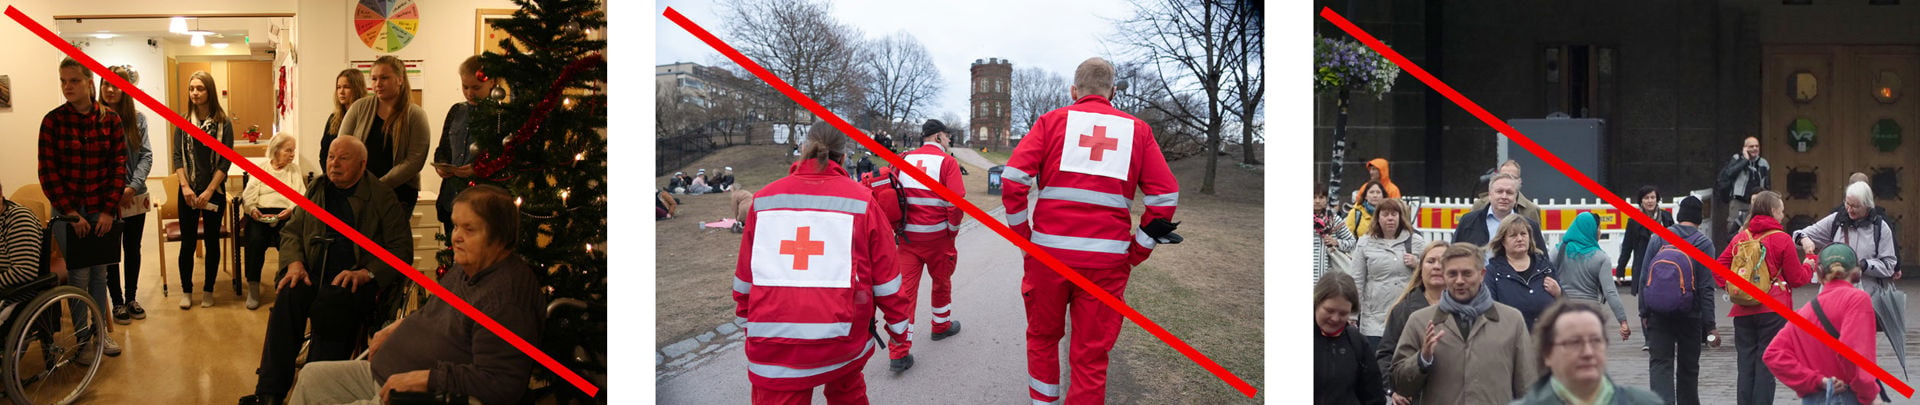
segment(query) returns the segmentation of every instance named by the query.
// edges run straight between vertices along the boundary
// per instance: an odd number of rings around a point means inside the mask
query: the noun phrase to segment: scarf
[[[1573,393],[1556,377],[1550,377],[1550,384],[1556,395],[1566,403],[1571,404],[1583,405],[1590,404],[1611,404],[1614,392],[1613,385],[1608,378],[1603,376],[1598,390],[1595,394],[1592,401],[1584,401]]]
[[[1451,294],[1443,292],[1443,297],[1438,304],[1441,311],[1450,313],[1463,320],[1475,320],[1491,308],[1493,301],[1491,293],[1487,287],[1483,286],[1477,295],[1469,302],[1458,302]]]
[[[1563,244],[1567,258],[1574,259],[1583,259],[1591,256],[1600,250],[1597,244],[1598,225],[1594,215],[1590,212],[1581,212],[1576,217],[1564,237]]]

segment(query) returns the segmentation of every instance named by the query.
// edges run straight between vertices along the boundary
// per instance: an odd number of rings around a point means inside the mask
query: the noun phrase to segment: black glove
[[[1164,219],[1157,219],[1141,227],[1142,232],[1155,239],[1157,243],[1166,244],[1177,244],[1182,242],[1183,238],[1173,232],[1178,227],[1179,223],[1175,222],[1170,222]]]

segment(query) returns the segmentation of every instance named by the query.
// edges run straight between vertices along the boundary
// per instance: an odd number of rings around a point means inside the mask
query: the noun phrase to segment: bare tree
[[[1136,12],[1134,17],[1121,23],[1123,35],[1129,45],[1162,77],[1176,77],[1172,80],[1163,80],[1155,82],[1168,94],[1191,94],[1196,102],[1148,103],[1149,108],[1162,111],[1185,127],[1197,129],[1207,137],[1206,151],[1219,150],[1224,117],[1229,106],[1223,90],[1223,80],[1235,56],[1232,52],[1238,41],[1230,32],[1234,25],[1232,13],[1218,0],[1135,0]],[[1218,153],[1207,153],[1207,170],[1199,191],[1204,194],[1213,194],[1217,168]]]
[[[1035,67],[1030,67],[1013,70],[1010,90],[1012,127],[1014,131],[1023,131],[1031,127],[1038,117],[1045,113],[1072,103],[1068,80],[1062,75]]]
[[[967,143],[967,136],[969,133],[969,123],[959,113],[951,111],[947,111],[938,118],[948,128],[949,134],[953,139],[956,145],[963,145]]]
[[[856,64],[860,32],[831,18],[829,5],[808,0],[728,0],[721,6],[729,36],[726,40],[744,55],[791,85],[801,93],[831,109],[843,112],[856,110],[863,99],[864,91],[859,83],[865,76]],[[771,118],[776,121],[809,124],[818,120],[797,104],[788,102],[785,111]]]
[[[1249,165],[1261,164],[1255,157],[1255,133],[1262,110],[1260,106],[1264,98],[1264,72],[1263,49],[1264,27],[1264,2],[1257,0],[1240,0],[1227,5],[1232,17],[1228,33],[1232,39],[1230,52],[1241,57],[1229,60],[1230,85],[1233,89],[1230,93],[1231,101],[1229,105],[1235,108],[1232,112],[1239,120],[1238,126],[1241,133],[1242,162]]]
[[[889,127],[894,123],[908,122],[911,118],[916,116],[931,103],[941,90],[939,74],[926,47],[910,34],[903,31],[866,43],[860,64],[866,76],[864,106],[888,125],[872,127],[878,129]]]

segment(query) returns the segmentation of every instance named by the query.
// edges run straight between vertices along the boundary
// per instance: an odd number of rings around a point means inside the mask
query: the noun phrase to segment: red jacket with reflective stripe
[[[1078,268],[1108,268],[1141,263],[1150,255],[1155,243],[1128,218],[1135,193],[1144,194],[1140,202],[1145,206],[1140,225],[1159,219],[1171,220],[1177,208],[1179,188],[1147,123],[1114,108],[1104,96],[1086,96],[1069,106],[1043,114],[1014,151],[1002,175],[1006,218],[1012,228],[1068,265]],[[1029,194],[1037,194],[1038,200],[1029,208]]]
[[[909,175],[902,173],[898,176],[907,198],[905,235],[909,241],[916,242],[949,239],[957,234],[957,226],[961,223],[962,212],[956,205],[943,199],[933,191]],[[934,143],[928,143],[901,156],[904,160],[925,172],[957,195],[965,196],[965,187],[957,160],[948,154],[944,148]]]
[[[754,385],[776,390],[798,390],[824,384],[846,367],[861,367],[859,360],[876,348],[870,327],[876,308],[885,314],[883,326],[895,340],[904,340],[908,331],[907,297],[898,293],[902,282],[894,262],[895,247],[892,231],[867,188],[851,180],[841,166],[831,163],[823,171],[810,159],[793,164],[789,176],[771,183],[756,195],[741,242],[733,288],[737,316],[745,319],[745,351],[749,364],[749,379]]]

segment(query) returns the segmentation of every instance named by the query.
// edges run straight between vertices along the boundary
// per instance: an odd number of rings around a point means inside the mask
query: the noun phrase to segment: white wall
[[[157,46],[148,46],[146,37],[117,37],[108,39],[87,39],[79,41],[84,45],[78,49],[107,66],[130,65],[140,74],[141,82],[136,86],[148,94],[164,99],[166,92],[166,43],[156,41]],[[171,166],[166,122],[152,111],[136,101],[136,109],[146,116],[148,123],[147,139],[154,152],[155,161],[150,176],[164,176]]]
[[[318,171],[317,153],[322,126],[331,111],[331,90],[336,72],[347,67],[347,46],[361,46],[349,28],[351,23],[346,2],[319,0],[203,0],[187,3],[138,0],[63,1],[55,0],[15,0],[10,4],[45,26],[52,27],[54,15],[130,14],[296,13],[295,31],[290,45],[298,55],[299,67],[292,85],[296,88],[295,112],[286,131],[299,136],[302,164],[310,170]],[[41,117],[62,102],[57,81],[57,63],[64,55],[24,29],[0,29],[0,43],[11,44],[7,57],[0,58],[0,75],[11,76],[14,99],[13,109],[0,109],[0,146],[0,183],[8,194],[19,185],[37,182],[37,130]],[[418,3],[422,20],[416,39],[403,51],[423,61],[424,83],[416,83],[416,88],[425,88],[423,104],[428,114],[435,147],[448,107],[465,99],[458,92],[457,65],[473,52],[476,8],[514,8],[509,0],[442,0]],[[164,98],[165,68],[142,69],[142,89]],[[156,141],[165,140],[163,120],[149,112],[149,125]],[[422,175],[422,190],[438,191],[439,179],[429,168]],[[124,63],[102,58],[106,64]],[[116,43],[133,42],[117,37]]]

